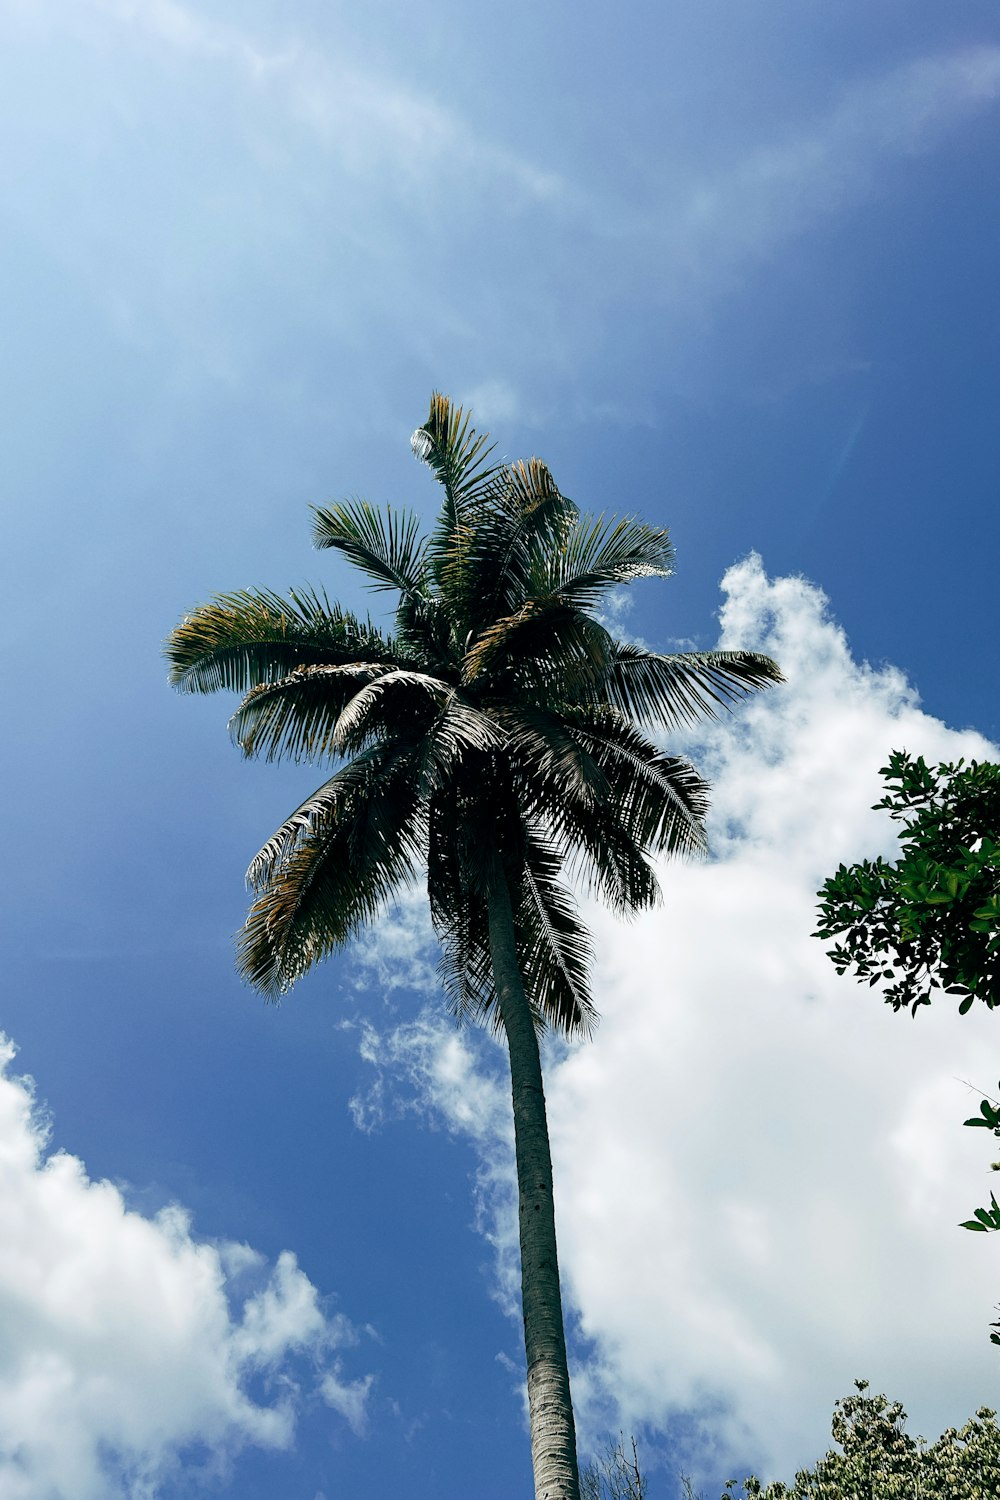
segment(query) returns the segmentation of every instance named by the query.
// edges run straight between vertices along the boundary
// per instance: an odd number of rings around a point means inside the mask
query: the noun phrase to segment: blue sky
[[[824,1446],[831,1403],[861,1374],[905,1401],[928,1436],[997,1396],[997,1363],[983,1333],[997,1292],[994,1248],[952,1228],[986,1194],[976,1142],[963,1141],[964,1076],[989,1089],[997,1071],[986,1019],[896,1018],[834,975],[810,933],[812,890],[837,861],[890,846],[870,805],[887,749],[988,754],[999,737],[996,644],[1000,24],[994,4],[639,3],[366,5],[242,0],[0,0],[0,227],[3,569],[4,995],[0,1026],[15,1046],[0,1093],[9,1246],[0,1245],[0,1500],[379,1495],[505,1497],[529,1487],[512,1274],[509,1162],[501,1060],[487,1040],[454,1030],[439,1002],[418,901],[386,920],[358,953],[324,966],[279,1009],[266,1008],[235,979],[230,941],[244,914],[243,868],[316,773],[242,763],[225,735],[226,702],[177,698],[167,687],[160,643],[182,613],[218,590],[316,581],[354,608],[369,604],[348,572],[309,549],[309,505],[354,494],[434,509],[434,485],[407,446],[435,387],[469,403],[511,457],[538,452],[583,509],[633,511],[672,530],[679,572],[620,601],[620,628],[660,648],[724,641],[773,651],[790,684],[688,746],[716,782],[715,861],[666,873],[663,910],[627,931],[595,911],[602,1027],[590,1048],[549,1058],[557,1191],[583,1441],[635,1427],[664,1498],[681,1464],[710,1481],[754,1463],[786,1474]]]

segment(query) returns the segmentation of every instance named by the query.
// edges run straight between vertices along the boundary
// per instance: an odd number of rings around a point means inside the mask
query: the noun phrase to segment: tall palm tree
[[[539,459],[503,464],[461,409],[438,394],[411,444],[444,488],[441,513],[425,538],[415,515],[354,501],[315,510],[315,543],[339,551],[365,573],[372,588],[397,595],[392,634],[311,592],[226,594],[186,616],[168,641],[173,682],[190,691],[236,690],[244,695],[230,726],[245,755],[335,762],[339,768],[290,815],[253,860],[247,878],[256,894],[240,942],[240,967],[251,984],[275,997],[384,910],[399,890],[425,872],[432,920],[442,946],[443,979],[455,1011],[489,1024],[506,1037],[511,1068],[530,1425],[537,1500],[578,1500],[579,1484],[556,1251],[550,1152],[539,1050],[540,1031],[586,1036],[595,1019],[588,978],[590,946],[565,875],[580,875],[621,914],[637,912],[658,897],[653,856],[702,850],[707,788],[690,764],[662,752],[637,725],[671,730],[781,677],[771,660],[749,652],[659,655],[613,638],[594,610],[610,587],[672,571],[668,533],[632,519],[583,518]]]

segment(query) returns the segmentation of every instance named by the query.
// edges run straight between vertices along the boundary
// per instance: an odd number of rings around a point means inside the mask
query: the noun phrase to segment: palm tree
[[[313,964],[342,947],[424,871],[451,1005],[503,1033],[509,1052],[514,1117],[528,1395],[536,1497],[579,1500],[579,1481],[557,1262],[550,1155],[538,1034],[587,1035],[596,1019],[588,984],[590,949],[565,873],[580,875],[621,914],[635,913],[658,898],[653,856],[701,851],[707,788],[690,764],[662,752],[637,725],[673,729],[781,677],[769,658],[746,652],[659,655],[612,638],[594,610],[610,587],[672,571],[668,534],[633,519],[583,518],[539,459],[502,464],[462,410],[437,393],[411,444],[444,488],[441,512],[429,536],[422,538],[415,514],[350,502],[315,510],[315,542],[340,552],[397,601],[391,635],[313,592],[248,591],[220,596],[186,616],[167,643],[174,684],[189,691],[235,690],[244,694],[230,727],[245,755],[335,762],[339,768],[276,830],[247,871],[254,898],[240,942],[240,968],[249,982],[271,997],[287,991]]]

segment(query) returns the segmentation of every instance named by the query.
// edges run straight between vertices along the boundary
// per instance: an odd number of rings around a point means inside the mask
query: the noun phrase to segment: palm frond
[[[357,662],[338,666],[303,666],[276,682],[260,684],[247,694],[229,722],[231,736],[248,758],[262,755],[269,762],[288,756],[295,760],[310,760],[337,753],[336,726],[346,704],[357,694],[359,687],[393,670],[389,664]]]
[[[599,803],[587,810],[568,802],[562,809],[558,821],[549,825],[564,857],[589,888],[593,890],[620,915],[629,916],[656,903],[659,898],[659,886],[645,849],[630,833],[617,816],[614,807]]]
[[[377,738],[392,738],[402,732],[428,732],[436,715],[454,695],[455,687],[427,673],[411,670],[392,670],[368,681],[345,704],[334,727],[333,744],[339,754],[355,753]]]
[[[343,554],[369,577],[370,587],[377,591],[392,589],[404,596],[420,597],[423,593],[424,545],[419,536],[419,520],[414,513],[386,507],[384,512],[364,501],[357,500],[326,507],[314,507],[313,540],[317,548],[332,548]]]
[[[463,602],[469,598],[468,572],[473,553],[475,511],[481,507],[497,468],[489,462],[495,447],[486,433],[479,434],[471,424],[471,414],[452,404],[447,396],[434,392],[427,421],[414,433],[410,443],[416,456],[429,465],[443,487],[445,496],[439,518],[428,541],[427,556],[436,584],[450,602],[453,614],[460,619],[464,613]]]
[[[478,507],[463,554],[466,587],[462,596],[473,629],[480,629],[501,615],[508,615],[525,603],[539,554],[548,547],[561,545],[578,514],[575,504],[559,491],[549,468],[535,457],[502,466],[492,478],[482,505]],[[442,577],[442,588],[451,597],[451,578]]]
[[[571,799],[587,807],[598,798],[606,799],[610,789],[601,768],[581,738],[560,714],[527,706],[516,710],[499,709],[496,717],[507,733],[509,755],[517,785],[525,806],[541,817],[550,806],[556,807]]]
[[[618,713],[610,712],[590,718],[575,718],[569,731],[595,762],[607,786],[606,802],[632,840],[645,851],[685,856],[705,854],[707,848],[704,825],[709,803],[709,787],[689,762],[662,752]]]
[[[428,419],[413,434],[410,444],[415,456],[430,467],[445,489],[447,518],[453,521],[459,514],[463,502],[483,486],[494,470],[487,461],[496,448],[486,433],[479,434],[471,424],[471,414],[439,392],[432,395]]]
[[[528,841],[522,870],[516,916],[518,956],[526,991],[541,1023],[567,1036],[590,1035],[596,1020],[588,979],[593,947],[587,930],[580,920],[572,894],[559,879],[560,862],[557,854],[541,839],[533,838]]]
[[[627,643],[616,643],[609,663],[605,686],[606,702],[638,721],[672,730],[716,714],[759,689],[785,680],[773,660],[755,652],[721,651],[660,655]],[[580,700],[593,702],[597,699],[588,685]]]
[[[344,766],[305,799],[285,820],[257,853],[246,871],[246,883],[251,890],[262,891],[279,866],[290,858],[299,846],[311,837],[343,821],[344,811],[365,796],[381,778],[391,778],[399,764],[414,753],[418,745],[395,742],[391,745],[378,745],[364,751]]]
[[[413,880],[420,858],[418,806],[412,794],[410,759],[399,755],[379,773],[327,800],[321,812],[304,833],[293,835],[289,852],[271,863],[268,876],[262,880],[239,941],[240,971],[251,984],[273,997],[282,994],[313,965],[347,943],[363,925],[377,917],[406,884]]]
[[[468,648],[463,664],[463,682],[472,683],[487,679],[492,687],[494,680],[509,690],[519,684],[529,688],[542,700],[566,698],[569,683],[585,682],[593,685],[603,681],[614,644],[605,628],[583,611],[556,598],[531,599],[514,614],[501,619],[481,633]]]
[[[438,715],[425,735],[420,754],[419,786],[421,798],[428,799],[460,771],[467,777],[474,774],[477,766],[485,780],[489,779],[492,767],[491,757],[505,742],[506,736],[502,724],[466,700],[459,692],[455,691],[444,703]]]
[[[243,693],[263,682],[276,682],[302,665],[335,665],[358,661],[388,661],[398,665],[408,665],[405,653],[376,627],[328,601],[324,594],[309,590],[291,591],[287,598],[265,590],[226,593],[186,615],[168,639],[165,649],[170,666],[170,679],[180,690],[205,693],[226,689]]]
[[[607,588],[645,577],[667,577],[673,572],[674,555],[667,531],[661,528],[652,528],[634,518],[601,518],[580,518],[569,530],[561,546],[546,548],[538,557],[532,592],[537,595],[552,596],[579,607],[593,605]]]
[[[459,1019],[483,1022],[492,1018],[496,1025],[495,993],[490,953],[486,885],[476,864],[475,847],[479,833],[474,799],[459,784],[435,788],[428,800],[426,825],[427,885],[432,922],[442,948],[439,971],[450,1007]]]

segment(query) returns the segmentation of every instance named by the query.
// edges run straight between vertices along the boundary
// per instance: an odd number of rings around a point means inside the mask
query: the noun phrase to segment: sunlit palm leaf
[[[465,567],[461,605],[475,631],[518,609],[529,596],[532,573],[537,570],[537,557],[548,547],[561,544],[578,515],[576,505],[560,493],[547,466],[536,458],[507,465],[496,472],[489,485],[489,504],[479,507],[463,557]]]
[[[170,680],[184,691],[211,692],[223,689],[245,692],[263,682],[279,681],[298,666],[314,664],[334,665],[363,660],[386,660],[398,665],[408,664],[396,645],[371,624],[329,602],[324,595],[309,591],[292,591],[286,599],[268,591],[244,591],[222,595],[186,616],[167,639],[166,654],[171,665]]]
[[[544,703],[553,695],[558,697],[567,678],[595,684],[604,680],[614,643],[605,628],[590,616],[558,599],[546,598],[528,601],[515,615],[499,620],[470,645],[463,664],[463,681],[473,684],[483,678],[489,687],[501,684],[508,691],[521,685]]]
[[[345,704],[334,729],[333,742],[339,754],[353,753],[365,747],[375,739],[389,737],[402,731],[429,730],[437,714],[454,695],[455,688],[430,674],[409,670],[393,670],[366,683]]]
[[[262,891],[280,864],[288,861],[299,845],[328,827],[333,827],[343,819],[345,809],[364,797],[381,778],[396,775],[400,764],[411,764],[419,746],[397,741],[389,745],[378,745],[360,754],[305,799],[275,832],[254,858],[246,873],[247,884],[254,890]]]

